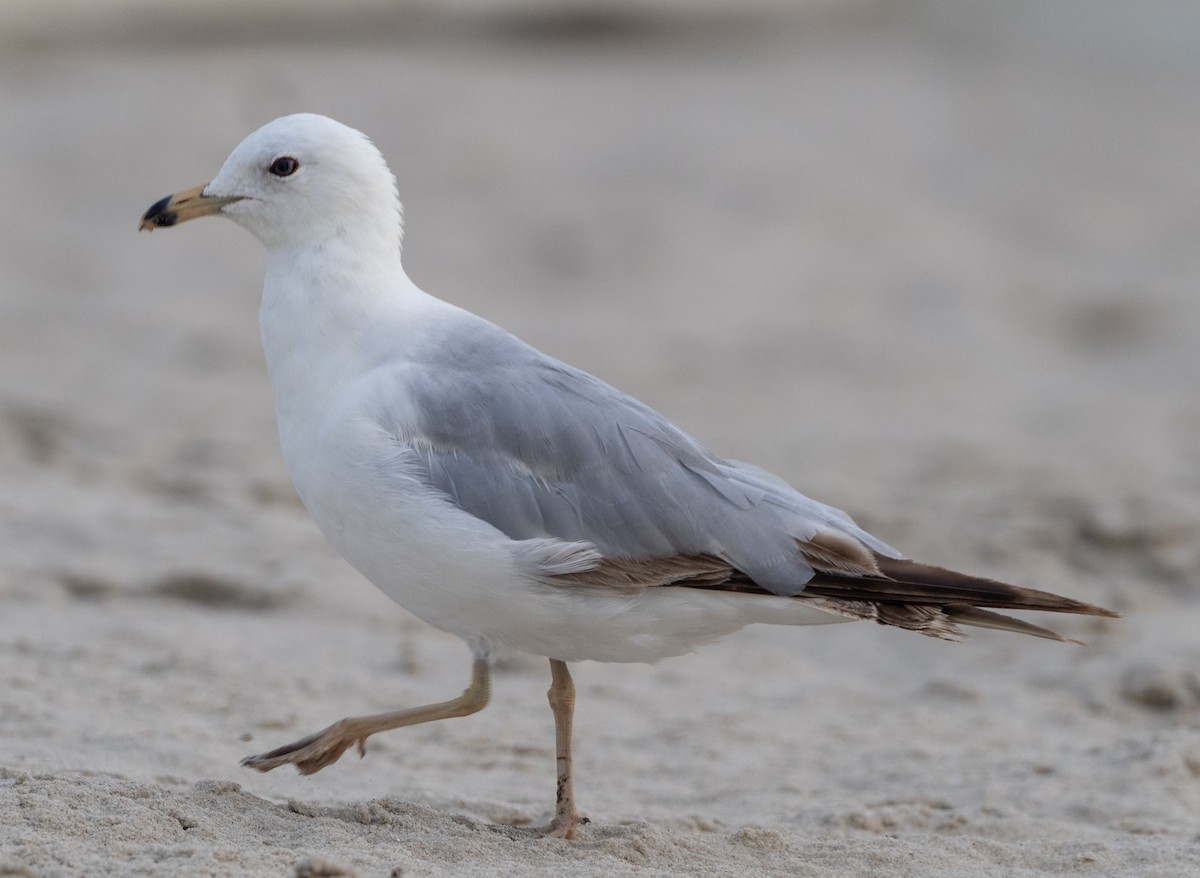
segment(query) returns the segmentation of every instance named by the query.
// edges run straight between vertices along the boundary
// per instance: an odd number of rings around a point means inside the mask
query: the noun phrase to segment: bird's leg
[[[486,706],[490,697],[490,669],[487,660],[475,659],[470,686],[457,698],[444,702],[376,715],[346,718],[317,733],[266,753],[245,758],[241,764],[265,772],[289,763],[293,763],[302,774],[312,774],[333,763],[352,745],[357,745],[360,755],[365,755],[365,742],[370,735],[397,728],[476,713]]]
[[[555,818],[546,829],[546,835],[568,839],[574,838],[576,829],[582,821],[576,810],[573,786],[572,763],[572,725],[575,700],[575,688],[566,663],[562,661],[551,659],[552,682],[547,695],[554,718],[556,731],[557,786]]]

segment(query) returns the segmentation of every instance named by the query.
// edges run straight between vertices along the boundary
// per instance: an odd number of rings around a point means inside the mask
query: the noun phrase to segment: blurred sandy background
[[[0,15],[0,875],[640,875],[1193,876],[1200,873],[1200,469],[1200,4],[1179,2],[883,0],[520,3],[8,2]],[[553,794],[553,738],[544,661],[514,656],[499,672],[492,707],[470,718],[391,733],[313,778],[241,770],[237,760],[354,714],[452,697],[467,683],[470,656],[461,644],[405,615],[332,554],[295,500],[280,461],[256,324],[263,255],[235,225],[211,220],[152,236],[134,234],[139,214],[159,196],[207,180],[242,136],[278,114],[320,111],[369,132],[397,172],[407,215],[406,268],[425,289],[480,313],[654,405],[721,453],[759,463],[856,518],[911,555],[1104,603],[1128,614],[1116,624],[1061,621],[1086,649],[982,632],[958,646],[859,624],[807,630],[751,629],[714,648],[655,666],[577,666],[577,789],[590,824],[575,844],[529,838],[503,826],[546,822]]]

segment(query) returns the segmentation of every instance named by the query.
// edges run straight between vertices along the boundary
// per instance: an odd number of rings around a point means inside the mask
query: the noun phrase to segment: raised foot
[[[365,754],[365,742],[370,732],[365,733],[350,720],[341,720],[322,731],[262,754],[249,756],[242,760],[241,765],[266,772],[289,763],[295,765],[301,774],[307,775],[312,774],[335,762],[352,746],[357,746],[360,757]]]

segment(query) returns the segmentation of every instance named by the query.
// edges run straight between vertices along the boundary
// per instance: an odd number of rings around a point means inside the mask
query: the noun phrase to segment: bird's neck
[[[259,321],[263,345],[281,427],[287,422],[312,416],[342,395],[348,382],[361,373],[371,337],[388,325],[404,326],[404,313],[426,296],[408,278],[401,265],[398,241],[388,250],[365,251],[333,240],[318,247],[270,251]]]

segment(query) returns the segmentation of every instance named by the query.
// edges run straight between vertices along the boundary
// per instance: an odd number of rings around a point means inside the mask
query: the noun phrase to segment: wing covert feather
[[[464,509],[517,540],[548,538],[593,544],[604,557],[641,559],[703,553],[725,559],[764,588],[778,594],[798,594],[814,573],[797,543],[831,528],[888,556],[898,553],[856,527],[843,512],[813,501],[754,467],[720,460],[651,409],[588,374],[546,356],[491,324],[464,320],[451,335],[445,333],[404,370],[402,391],[414,402],[417,422],[395,430],[407,463],[422,469],[430,484]]]

